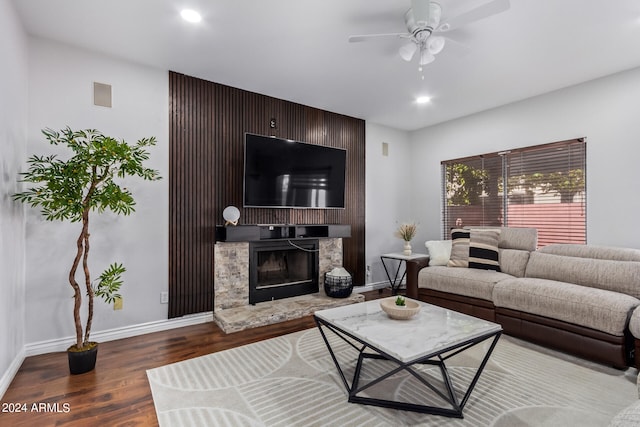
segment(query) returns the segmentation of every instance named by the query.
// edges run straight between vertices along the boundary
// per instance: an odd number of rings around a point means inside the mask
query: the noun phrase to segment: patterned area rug
[[[502,336],[464,409],[464,420],[349,403],[345,389],[317,328],[300,332],[169,365],[147,371],[159,423],[161,427],[188,426],[449,426],[606,426],[614,415],[638,399],[635,381],[635,369],[620,371],[555,352],[506,336]],[[369,395],[373,397],[385,396],[414,403],[441,404],[430,391],[405,372],[387,379],[370,390]],[[486,348],[478,346],[450,359],[447,364],[454,386],[466,389]],[[328,331],[338,360],[351,366],[346,375],[352,374],[358,352]],[[367,360],[363,369],[363,378],[373,378],[391,369],[390,361]],[[427,365],[419,368],[427,375],[433,374],[434,382],[440,377],[438,368]]]

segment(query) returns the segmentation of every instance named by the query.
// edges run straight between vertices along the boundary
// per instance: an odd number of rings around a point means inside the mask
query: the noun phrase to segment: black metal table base
[[[398,281],[399,272],[401,267],[404,261],[406,266],[406,261],[400,259],[392,258],[384,257],[386,256],[381,256],[381,262],[383,266],[390,285],[392,294],[393,296],[398,295],[399,290],[402,283],[406,275],[406,269],[403,273]],[[394,259],[398,260],[398,264],[395,270],[394,278],[392,279],[389,271],[385,262],[383,261],[386,259]]]
[[[349,402],[375,406],[457,418],[463,418],[463,410],[501,335],[501,331],[495,332],[471,339],[406,363],[399,360],[351,334],[336,327],[319,318],[314,316],[316,323],[346,389]],[[443,407],[369,397],[359,395],[364,391],[402,371],[406,371],[427,388],[448,403],[451,407]],[[445,362],[450,358],[491,338],[493,339],[472,380],[460,399],[457,395]],[[328,329],[356,350],[359,354],[357,363],[351,384],[347,380],[343,369],[340,365],[323,328]],[[375,359],[393,362],[395,366],[389,371],[361,385],[361,376],[364,359]],[[433,365],[439,367],[446,390],[439,389],[424,375],[419,371],[414,369],[414,365]]]

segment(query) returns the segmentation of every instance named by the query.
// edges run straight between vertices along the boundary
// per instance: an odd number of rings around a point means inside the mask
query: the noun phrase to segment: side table
[[[423,258],[428,258],[428,254],[414,253],[410,255],[405,255],[402,253],[388,253],[380,256],[386,274],[392,290],[392,295],[397,295],[400,286],[406,275],[406,261]],[[392,278],[385,260],[394,260],[398,262],[393,279]],[[405,268],[400,279],[399,277],[400,268],[404,262]]]

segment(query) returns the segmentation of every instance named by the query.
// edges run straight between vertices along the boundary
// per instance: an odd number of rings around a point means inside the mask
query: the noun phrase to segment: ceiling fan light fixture
[[[414,42],[410,42],[400,47],[399,52],[399,53],[403,60],[407,61],[411,61],[414,55],[417,50],[417,46]]]
[[[439,53],[443,50],[445,43],[445,38],[440,36],[433,36],[428,39],[427,44],[427,50],[433,55],[435,55]]]
[[[429,64],[435,60],[435,56],[434,55],[430,53],[428,49],[423,49],[420,54],[420,62],[419,62],[421,66]]]

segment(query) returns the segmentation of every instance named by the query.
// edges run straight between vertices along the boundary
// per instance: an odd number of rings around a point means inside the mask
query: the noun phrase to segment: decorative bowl
[[[390,318],[398,320],[405,320],[409,319],[415,315],[420,311],[420,305],[416,301],[406,298],[405,299],[405,306],[399,306],[395,304],[396,297],[391,297],[380,300],[380,305],[382,309]]]

